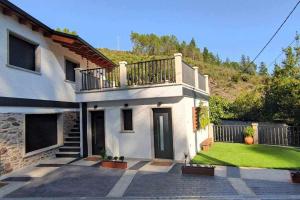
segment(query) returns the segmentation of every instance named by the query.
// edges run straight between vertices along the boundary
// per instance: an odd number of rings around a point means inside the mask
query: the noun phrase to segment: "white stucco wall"
[[[133,158],[154,159],[154,152],[153,117],[153,113],[152,108],[158,108],[157,104],[158,102],[162,102],[162,104],[159,108],[171,108],[172,112],[173,138],[173,143],[174,159],[182,161],[184,158],[184,153],[188,153],[193,157],[195,154],[195,141],[193,137],[195,136],[192,129],[192,115],[193,99],[186,97],[175,97],[171,98],[162,98],[152,99],[136,100],[101,102],[88,103],[88,132],[89,154],[91,155],[92,150],[91,139],[91,133],[90,112],[100,110],[104,110],[105,116],[105,136],[106,150],[108,155],[124,156],[128,158]],[[128,108],[133,108],[133,119],[134,133],[125,133],[121,132],[121,109],[125,108],[123,104],[129,104]],[[208,135],[206,134],[199,133],[199,139],[198,143]],[[97,105],[96,109],[93,107]]]
[[[184,96],[183,102],[184,102],[186,118],[185,117],[186,131],[188,139],[189,147],[189,157],[192,158],[196,155],[197,152],[201,151],[200,144],[203,141],[208,138],[208,125],[205,129],[201,129],[197,131],[197,133],[194,132],[193,127],[192,108],[193,107],[197,107],[200,105],[200,101],[204,103],[205,106],[208,106],[208,102],[207,101],[202,99],[198,99],[194,100],[193,98],[185,97]]]
[[[45,37],[40,33],[33,31],[27,26],[19,24],[16,19],[4,15],[0,12],[0,84],[1,88],[0,92],[0,96],[9,97],[24,98],[48,100],[67,101],[75,101],[75,94],[74,92],[75,84],[65,81],[65,74],[64,70],[65,66],[65,57],[66,57],[81,64],[81,68],[86,66],[86,60],[83,59],[78,55],[74,53]],[[29,40],[39,44],[37,57],[39,57],[41,73],[32,73],[9,67],[7,67],[8,61],[8,31],[11,31]],[[91,68],[94,65],[90,64]]]

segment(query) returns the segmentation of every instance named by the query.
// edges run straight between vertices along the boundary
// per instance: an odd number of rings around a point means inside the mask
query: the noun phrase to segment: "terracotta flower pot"
[[[252,145],[254,141],[253,137],[245,137],[245,144],[251,145],[251,143]]]

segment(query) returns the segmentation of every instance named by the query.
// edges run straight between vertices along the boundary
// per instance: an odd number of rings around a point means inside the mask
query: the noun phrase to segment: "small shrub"
[[[111,161],[113,158],[112,156],[107,156],[107,159]]]
[[[107,159],[106,151],[104,149],[100,151],[100,155],[102,158],[103,159]]]
[[[123,162],[125,158],[123,157],[125,156],[121,156],[120,155],[119,160]]]
[[[116,157],[112,158],[116,161],[118,160],[118,156],[114,156]]]
[[[231,78],[232,81],[236,83],[239,81],[239,75],[233,75]]]
[[[248,82],[250,78],[249,77],[248,75],[244,74],[242,74],[241,77],[242,81],[247,82]]]
[[[254,131],[253,127],[249,126],[245,128],[243,132],[245,137],[253,137],[254,135]]]

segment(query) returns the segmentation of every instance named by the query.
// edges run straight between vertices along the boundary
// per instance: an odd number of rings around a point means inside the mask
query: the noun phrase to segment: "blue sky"
[[[96,47],[104,47],[113,49],[130,50],[131,48],[130,36],[131,31],[142,33],[173,34],[177,36],[180,41],[184,40],[189,41],[193,37],[195,38],[199,47],[202,48],[206,46],[213,52],[218,54],[223,59],[239,60],[242,53],[253,58],[275,31],[297,2],[297,0],[192,0],[153,0],[149,1],[135,0],[55,0],[48,1],[34,0],[10,0],[12,2],[52,28],[63,27],[67,27],[71,30],[75,30],[84,39]],[[300,20],[300,6],[293,14],[283,28],[262,55],[258,58],[257,62],[264,61],[268,64],[272,62],[279,53],[280,55],[281,48],[287,46],[293,39],[297,30],[299,30]]]

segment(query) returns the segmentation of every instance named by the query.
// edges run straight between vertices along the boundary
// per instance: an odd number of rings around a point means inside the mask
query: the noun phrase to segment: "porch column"
[[[80,145],[81,149],[81,156],[83,157],[87,157],[88,155],[88,151],[87,134],[87,102],[86,104],[85,102],[80,104],[80,135],[81,141]]]
[[[81,72],[82,68],[75,68],[75,75],[76,87],[76,91],[80,91],[82,88],[82,76],[80,70]]]
[[[126,66],[127,62],[125,61],[121,61],[120,63],[119,61],[120,73],[120,85],[121,89],[122,87],[126,87],[127,85],[127,70]]]
[[[209,83],[209,79],[208,75],[204,75],[205,81],[205,91],[209,94],[210,94]]]
[[[198,78],[199,72],[197,71],[199,71],[197,66],[195,66],[193,67],[194,71],[194,76],[195,80],[194,87],[197,89],[199,89],[199,76]]]
[[[180,83],[181,85],[182,81],[182,54],[180,53],[176,53],[174,54],[175,60],[175,67],[176,79],[176,83]]]

